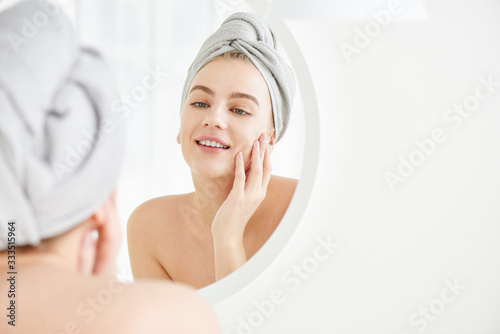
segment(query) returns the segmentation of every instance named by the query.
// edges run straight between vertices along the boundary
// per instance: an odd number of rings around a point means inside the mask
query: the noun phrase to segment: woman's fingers
[[[95,243],[92,234],[92,230],[88,230],[84,235],[81,242],[81,247],[78,266],[79,272],[85,275],[89,275],[92,274],[95,258]]]
[[[265,189],[267,189],[268,184],[270,180],[272,170],[271,159],[271,151],[270,147],[269,147],[266,142],[266,148],[264,154],[263,168],[262,187]]]
[[[112,273],[114,264],[115,252],[114,238],[109,236],[106,226],[98,229],[99,236],[97,242],[95,263],[93,273],[97,275],[109,275]]]
[[[266,133],[263,133],[259,138],[260,154],[260,158],[262,162],[263,160],[266,152],[267,144],[267,137]]]
[[[262,178],[262,162],[260,158],[260,143],[257,139],[253,145],[251,157],[251,164],[250,169],[247,180],[247,186],[253,188],[260,186]]]
[[[112,274],[116,270],[115,265],[116,256],[117,256],[121,240],[121,231],[119,221],[113,199],[110,199],[102,209],[106,211],[103,216],[99,227],[97,227],[98,237],[96,247],[96,253],[93,274],[107,276]]]
[[[244,165],[243,156],[242,152],[238,152],[235,158],[235,177],[233,183],[233,189],[237,190],[238,191],[242,191],[244,190],[245,182],[245,178],[246,178]]]

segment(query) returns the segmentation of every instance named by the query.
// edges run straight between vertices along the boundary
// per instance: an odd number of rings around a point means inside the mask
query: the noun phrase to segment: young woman
[[[128,224],[128,246],[133,273],[135,278],[162,278],[185,283],[197,288],[206,286],[230,274],[256,253],[274,231],[288,207],[298,180],[271,175],[271,152],[286,128],[294,91],[293,73],[276,50],[276,41],[266,24],[257,16],[247,13],[237,13],[226,20],[218,31],[205,42],[189,71],[184,90],[180,128],[177,140],[181,147],[184,159],[190,168],[195,191],[187,194],[159,197],[143,203],[130,216]]]
[[[62,12],[49,19],[44,27],[28,40],[20,40],[28,18],[39,17],[44,13],[38,1],[26,1],[15,5],[0,14],[0,55],[2,69],[0,73],[0,252],[0,306],[2,310],[1,333],[220,333],[216,318],[207,302],[184,286],[160,282],[137,280],[134,285],[116,281],[114,268],[121,239],[120,225],[117,216],[114,190],[123,154],[123,132],[118,119],[113,117],[110,106],[115,97],[114,84],[106,64],[96,51],[80,48],[75,42],[72,24]],[[91,140],[84,133],[88,131],[97,135]]]

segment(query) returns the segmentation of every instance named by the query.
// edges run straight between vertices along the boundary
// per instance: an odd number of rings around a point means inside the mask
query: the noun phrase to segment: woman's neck
[[[214,178],[203,175],[192,173],[192,178],[195,190],[193,198],[193,208],[207,225],[211,226],[213,220],[217,212],[233,188],[234,176],[225,176]]]
[[[50,266],[63,268],[71,270],[76,270],[76,267],[73,262],[68,257],[68,253],[63,256],[52,251],[40,250],[36,247],[26,249],[23,247],[16,249],[15,261],[16,263],[16,268],[20,269],[21,268],[35,265],[38,266]],[[7,259],[10,254],[6,251],[2,251],[0,254],[0,269],[7,265]]]
[[[78,271],[79,261],[79,255],[83,233],[82,228],[75,228],[56,237],[42,241],[38,246],[29,246],[17,247],[15,255],[16,259],[16,265],[20,267],[35,265],[43,265],[54,266],[67,269],[73,271]],[[0,267],[7,265],[8,251],[0,251]]]

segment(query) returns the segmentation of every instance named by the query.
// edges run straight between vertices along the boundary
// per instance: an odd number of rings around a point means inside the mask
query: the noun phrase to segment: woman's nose
[[[215,127],[223,130],[226,129],[227,124],[225,119],[224,110],[221,106],[213,106],[207,110],[205,119],[203,121],[203,126],[210,127]]]

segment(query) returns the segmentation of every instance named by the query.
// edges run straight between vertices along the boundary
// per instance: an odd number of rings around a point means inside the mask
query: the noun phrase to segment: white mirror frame
[[[305,140],[302,170],[298,184],[292,200],[285,215],[275,231],[261,249],[239,269],[222,279],[199,290],[198,293],[215,305],[242,289],[262,273],[278,256],[285,247],[300,222],[312,192],[316,174],[319,155],[319,119],[318,106],[312,79],[306,62],[297,42],[283,20],[268,22],[273,31],[277,35],[291,62],[295,72],[304,106],[305,116]]]

